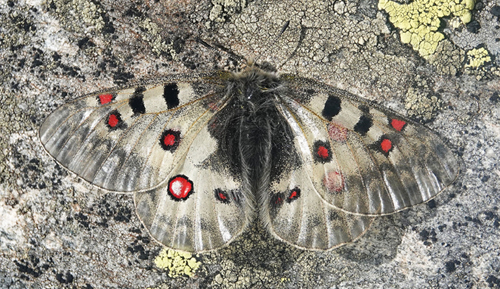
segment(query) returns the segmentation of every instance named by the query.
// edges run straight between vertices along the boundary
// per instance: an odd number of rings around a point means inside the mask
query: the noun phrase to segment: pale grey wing
[[[287,123],[279,133],[284,135],[273,135],[273,142],[275,154],[271,155],[273,165],[270,172],[271,178],[268,195],[261,195],[260,206],[260,218],[272,235],[297,247],[315,250],[328,250],[353,241],[361,236],[369,227],[373,219],[372,217],[349,214],[333,206],[324,200],[318,192],[316,181],[318,172],[322,176],[323,172],[317,170],[314,158],[308,145],[309,141],[302,131],[296,116],[292,115],[283,104],[278,104],[277,108],[283,115],[275,122]]]
[[[124,192],[133,192],[137,214],[154,239],[170,248],[193,252],[207,251],[224,246],[241,233],[251,217],[250,201],[245,199],[241,191],[241,180],[229,174],[226,163],[217,161],[217,156],[213,156],[218,144],[208,131],[209,120],[225,105],[227,100],[213,81],[218,79],[209,75],[205,78],[171,78],[165,82],[92,94],[64,105],[50,115],[40,129],[40,137],[46,149],[61,164],[93,184],[109,190]]]
[[[174,77],[164,82],[91,94],[61,106],[48,117],[40,128],[40,138],[45,148],[60,164],[93,184],[108,190],[126,192],[148,189],[158,185],[165,180],[176,163],[180,162],[199,130],[217,110],[224,100],[221,96],[215,93],[215,85],[205,83],[202,78],[186,79]]]
[[[311,167],[305,171],[318,194],[328,203],[346,212],[365,215],[378,215],[392,213],[426,201],[434,197],[457,178],[459,171],[459,162],[447,145],[432,131],[393,112],[367,103],[343,91],[302,79],[296,79],[289,82],[291,93],[290,98],[283,96],[281,109],[284,117],[294,129],[295,137],[299,139],[301,146],[298,150],[301,159],[311,160]]]
[[[191,252],[200,252],[212,250],[225,246],[240,235],[251,219],[251,200],[246,199],[242,191],[241,179],[236,178],[231,175],[226,165],[217,154],[218,143],[204,126],[190,145],[187,152],[184,156],[169,173],[167,177],[168,181],[161,186],[152,190],[133,193],[137,214],[154,239],[166,246],[173,249]]]
[[[308,166],[304,165],[288,171],[281,175],[281,181],[271,183],[271,195],[265,208],[261,208],[261,217],[271,234],[277,238],[300,248],[312,250],[329,250],[354,241],[365,233],[371,225],[373,217],[350,214],[342,211],[332,206],[322,199],[316,191],[314,185],[308,177]]]

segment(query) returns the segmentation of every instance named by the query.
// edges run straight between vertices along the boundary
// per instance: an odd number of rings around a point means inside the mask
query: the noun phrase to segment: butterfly
[[[61,165],[92,184],[108,191],[133,194],[136,213],[153,238],[166,247],[189,252],[200,252],[218,249],[232,242],[256,219],[275,237],[296,247],[313,250],[328,250],[356,240],[368,229],[374,217],[393,213],[430,200],[457,178],[459,167],[458,160],[448,146],[431,130],[396,113],[344,91],[313,80],[292,75],[279,75],[268,65],[250,64],[240,72],[215,71],[206,73],[173,75],[145,83],[90,94],[64,104],[48,116],[40,128],[40,138],[45,148]]]

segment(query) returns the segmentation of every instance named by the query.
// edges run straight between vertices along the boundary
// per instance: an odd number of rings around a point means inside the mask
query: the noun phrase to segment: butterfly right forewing
[[[201,78],[194,77],[190,79],[185,76],[172,77],[164,82],[150,84],[92,94],[79,98],[60,107],[47,118],[40,129],[40,137],[46,149],[62,165],[93,184],[108,190],[125,192],[151,188],[161,183],[175,164],[183,156],[201,128],[216,111],[208,106],[217,107],[222,106],[225,100],[214,93],[214,85],[203,82]]]

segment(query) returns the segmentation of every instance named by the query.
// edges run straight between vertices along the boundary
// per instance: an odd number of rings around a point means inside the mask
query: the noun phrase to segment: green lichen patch
[[[488,51],[483,47],[479,47],[481,48],[477,48],[467,51],[467,57],[468,61],[466,65],[464,66],[467,68],[477,69],[485,65],[486,64],[491,62],[491,57]]]
[[[157,267],[164,269],[169,271],[169,276],[173,278],[179,277],[184,275],[187,276],[192,277],[199,268],[201,264],[191,253],[183,252],[167,249],[163,249],[155,259],[154,262]]]
[[[477,47],[466,52],[466,56],[467,58],[465,66],[465,73],[470,75],[474,75],[478,81],[485,78],[489,78],[495,75],[500,77],[500,70],[498,67],[490,65],[492,61],[489,51],[483,47]]]
[[[379,0],[378,9],[385,10],[389,15],[389,21],[396,27],[400,29],[400,38],[402,42],[410,44],[422,57],[427,58],[437,50],[439,42],[444,39],[444,35],[438,31],[442,18],[447,17],[453,17],[450,21],[450,25],[455,28],[459,27],[460,25],[469,23],[472,17],[471,12],[475,4],[475,0],[437,0],[435,1],[421,0],[414,1],[408,4],[401,4],[387,0]]]

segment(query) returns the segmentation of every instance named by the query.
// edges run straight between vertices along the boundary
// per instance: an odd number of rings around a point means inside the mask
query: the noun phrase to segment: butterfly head
[[[260,64],[250,60],[242,71],[232,74],[232,76],[227,83],[227,91],[238,99],[243,107],[253,107],[257,109],[273,101],[273,96],[280,90],[284,89],[283,83],[278,76],[274,67],[267,62]]]

